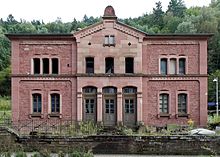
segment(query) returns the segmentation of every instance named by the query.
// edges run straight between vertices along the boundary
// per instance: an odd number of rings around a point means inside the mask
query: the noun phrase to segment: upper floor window
[[[104,46],[114,46],[115,44],[115,36],[113,35],[106,35],[105,37],[105,41]]]
[[[129,57],[125,58],[125,73],[134,73],[134,58],[132,57]]]
[[[169,69],[169,74],[176,74],[177,70],[176,72],[176,59],[175,58],[171,58],[170,60]]]
[[[58,74],[59,72],[59,63],[58,58],[52,58],[52,74]]]
[[[186,114],[187,112],[187,94],[183,93],[184,94],[178,94],[178,113],[181,114]]]
[[[43,58],[43,74],[49,74],[49,58]]]
[[[42,99],[41,94],[37,93],[33,93],[35,94],[32,94],[32,110],[33,108],[32,112],[35,113],[41,113],[42,109]]]
[[[180,58],[179,61],[179,74],[185,74],[186,72],[186,59],[184,58]]]
[[[33,68],[32,66],[33,72],[33,74],[58,74],[59,72],[59,59],[57,58],[41,58],[43,59],[39,58],[33,58],[33,66],[32,64]]]
[[[114,58],[110,57],[106,58],[105,59],[105,73],[114,73]]]
[[[160,74],[167,75],[167,58],[162,58],[160,61]]]
[[[117,89],[114,87],[104,87],[103,89],[103,93],[110,94],[116,94],[117,93]]]
[[[123,93],[130,94],[135,94],[137,92],[137,88],[135,87],[124,87],[123,89]]]
[[[87,57],[86,60],[86,73],[94,73],[94,58],[92,57]]]
[[[169,103],[169,95],[167,94],[160,94],[159,98],[160,102],[160,113],[168,113],[168,109],[169,105],[168,107]]]
[[[51,113],[60,113],[60,95],[56,93],[54,93],[50,95],[51,97]]]
[[[40,58],[33,58],[33,73],[36,74],[40,74]]]

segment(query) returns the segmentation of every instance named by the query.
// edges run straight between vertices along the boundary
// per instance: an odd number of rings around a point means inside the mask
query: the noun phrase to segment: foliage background
[[[208,62],[209,84],[209,101],[215,102],[215,86],[213,82],[213,78],[218,76],[220,78],[220,10],[220,0],[212,0],[209,6],[200,7],[196,7],[186,8],[183,0],[170,0],[167,11],[163,11],[162,4],[160,1],[156,2],[152,13],[147,13],[147,12],[143,15],[136,18],[118,19],[121,21],[131,26],[141,30],[147,33],[157,34],[170,33],[188,33],[192,34],[197,33],[213,33],[213,37],[209,40],[208,47]],[[77,21],[74,17],[73,21],[64,23],[61,18],[57,18],[54,22],[46,23],[42,21],[36,20],[28,21],[21,19],[18,21],[10,14],[5,21],[0,16],[0,96],[10,96],[10,57],[11,53],[10,46],[10,41],[6,38],[4,34],[11,33],[70,33],[95,23],[101,20],[101,17],[97,17],[89,16],[85,15],[81,21]]]

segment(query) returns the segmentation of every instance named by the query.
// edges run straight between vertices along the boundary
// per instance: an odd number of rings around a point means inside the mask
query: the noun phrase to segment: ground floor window
[[[187,94],[183,93],[184,94],[180,93],[182,94],[178,94],[178,114],[186,114],[187,112]]]
[[[35,94],[32,94],[32,99],[33,107],[33,111],[31,112],[36,113],[41,113],[42,111],[42,99],[41,94],[37,93],[33,93]]]
[[[169,95],[167,94],[160,94],[159,98],[160,104],[160,113],[168,113],[168,109],[169,105],[168,107],[169,101]]]
[[[60,94],[54,93],[52,94],[51,95],[51,113],[60,113]]]

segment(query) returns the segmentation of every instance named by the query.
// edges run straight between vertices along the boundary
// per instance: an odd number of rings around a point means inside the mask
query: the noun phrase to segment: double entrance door
[[[103,122],[104,126],[115,126],[117,121],[117,101],[116,96],[104,96],[103,99],[103,109],[102,113],[103,117]],[[136,118],[137,114],[136,115],[137,110],[136,99],[135,97],[124,97],[123,99],[122,108],[123,120],[123,124],[130,127],[135,126],[136,122]],[[92,121],[96,122],[97,118],[97,102],[96,98],[92,97],[88,97],[84,98],[84,103],[83,107],[84,113],[84,121]]]

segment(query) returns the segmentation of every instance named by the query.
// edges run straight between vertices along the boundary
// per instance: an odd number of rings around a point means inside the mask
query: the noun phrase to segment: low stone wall
[[[4,146],[4,152],[7,148],[10,149],[20,148],[25,151],[37,151],[41,150],[46,149],[51,152],[57,152],[61,151],[66,152],[70,152],[73,150],[82,150],[91,151],[95,154],[139,154],[172,155],[215,155],[220,154],[220,136],[157,136],[93,136],[77,138],[69,137],[45,137],[41,136],[19,137],[15,137],[14,135],[8,136],[0,136],[1,141],[0,146],[0,151],[2,151]]]

